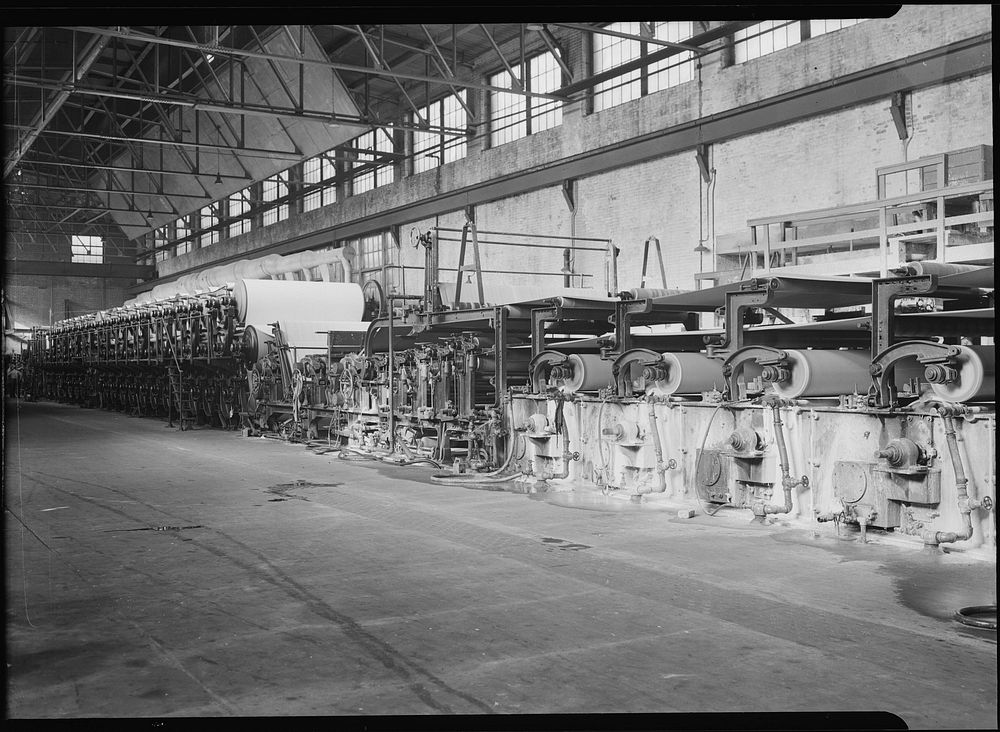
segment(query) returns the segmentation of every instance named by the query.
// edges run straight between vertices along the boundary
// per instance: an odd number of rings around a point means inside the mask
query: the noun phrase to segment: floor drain
[[[972,627],[981,628],[995,631],[997,628],[997,605],[988,605],[986,606],[971,606],[962,608],[955,613],[954,619],[963,624]]]

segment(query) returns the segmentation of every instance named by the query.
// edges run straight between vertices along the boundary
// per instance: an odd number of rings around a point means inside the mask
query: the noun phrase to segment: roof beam
[[[25,164],[57,166],[71,168],[79,168],[131,173],[146,173],[154,175],[177,175],[189,177],[193,175],[212,175],[206,172],[171,170],[140,167],[116,166],[93,163],[73,163],[61,161],[49,161],[33,159],[24,161]],[[220,178],[247,181],[253,180],[249,175],[237,175],[219,174]]]
[[[169,104],[191,108],[198,111],[250,115],[312,121],[328,124],[359,127],[368,130],[377,125],[359,118],[347,117],[328,112],[316,110],[298,110],[259,104],[239,103],[226,104],[218,100],[184,97],[174,97],[136,92],[125,92],[108,89],[94,88],[86,88],[77,86],[72,88],[75,93],[100,97],[120,98],[143,101],[154,101],[160,104]],[[404,123],[393,123],[392,126],[397,129],[429,130],[446,134],[465,134],[467,130],[442,126],[421,126]],[[61,85],[51,84],[52,89]]]
[[[48,105],[42,105],[31,124],[31,128],[24,137],[18,136],[18,143],[12,157],[4,165],[4,178],[8,177],[14,169],[21,158],[32,146],[40,133],[50,122],[70,95],[72,91],[60,90]],[[64,77],[63,82],[69,81],[74,84],[82,80],[100,55],[109,41],[109,36],[93,37],[82,53],[82,58],[78,63],[74,59],[74,68]]]
[[[611,30],[605,27],[574,23],[550,23],[550,25],[617,37],[647,43],[653,45],[658,45],[680,50],[690,51],[699,55],[706,53],[706,49],[696,45],[662,40],[647,36],[640,36]]]
[[[259,157],[276,158],[299,161],[303,156],[299,152],[265,149],[261,148],[230,146],[204,142],[180,141],[165,139],[152,139],[141,137],[125,137],[94,134],[72,131],[46,129],[41,134],[46,135],[56,135],[94,139],[101,141],[181,147],[236,153],[248,157]]]
[[[463,87],[518,94],[529,97],[538,97],[552,99],[556,101],[568,101],[562,94],[521,91],[513,92],[510,89],[461,79],[448,80],[428,75],[376,69],[369,67],[307,58],[303,59],[281,54],[256,52],[245,49],[207,45],[170,39],[129,30],[117,30],[113,28],[89,27],[70,27],[69,30],[78,30],[143,42],[163,44],[195,49],[204,47],[206,51],[217,55],[240,56],[256,58],[269,58],[282,61],[312,65],[364,74],[446,85],[450,83]]]
[[[19,183],[4,182],[3,186],[16,187],[28,189],[58,191],[78,191],[102,194],[138,195],[156,198],[191,198],[205,200],[209,199],[209,195],[198,195],[174,193],[159,193],[155,191],[126,190],[76,186],[65,186]]]

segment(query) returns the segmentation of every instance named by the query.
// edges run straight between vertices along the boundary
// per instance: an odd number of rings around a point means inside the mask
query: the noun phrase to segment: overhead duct
[[[152,290],[141,294],[124,305],[141,304],[199,292],[206,292],[232,285],[242,279],[262,279],[327,265],[340,264],[343,270],[343,279],[350,282],[353,272],[350,259],[354,252],[350,247],[302,252],[283,256],[274,254],[259,258],[229,263],[184,276],[175,281],[155,286]]]

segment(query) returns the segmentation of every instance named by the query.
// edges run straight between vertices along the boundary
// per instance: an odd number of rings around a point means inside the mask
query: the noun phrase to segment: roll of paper
[[[278,321],[283,324],[304,321],[361,321],[364,309],[364,300],[360,286],[353,283],[242,279],[236,282],[234,292],[240,322],[268,324]]]

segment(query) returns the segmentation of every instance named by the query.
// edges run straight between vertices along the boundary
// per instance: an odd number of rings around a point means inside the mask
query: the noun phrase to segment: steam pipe
[[[958,507],[962,517],[963,529],[959,532],[947,532],[927,530],[920,535],[925,545],[932,546],[971,539],[974,532],[971,517],[972,510],[982,508],[989,511],[994,503],[988,496],[980,500],[970,498],[968,494],[968,481],[958,443],[955,417],[968,411],[964,405],[941,402],[931,402],[943,419],[946,439],[955,475]]]
[[[792,490],[798,486],[808,487],[809,481],[807,475],[797,479],[793,479],[790,474],[788,455],[780,412],[780,408],[786,401],[778,398],[770,397],[765,399],[763,403],[771,408],[773,416],[773,420],[776,443],[778,449],[781,478],[784,500],[783,504],[765,504],[761,501],[755,503],[752,507],[754,514],[761,517],[769,514],[788,513],[792,511]]]
[[[353,274],[350,259],[354,252],[350,247],[316,251],[305,251],[283,256],[275,254],[213,267],[181,277],[176,281],[155,286],[152,290],[142,293],[127,304],[136,304],[169,298],[179,294],[190,294],[199,290],[210,290],[244,278],[255,279],[275,276],[323,265],[340,263],[344,272],[344,281],[351,282]]]
[[[665,472],[667,468],[663,461],[663,453],[659,435],[654,405],[652,401],[648,401],[648,415],[651,433],[654,444],[654,449],[656,456],[656,470],[658,477],[658,492],[662,493],[666,492],[666,483]]]

